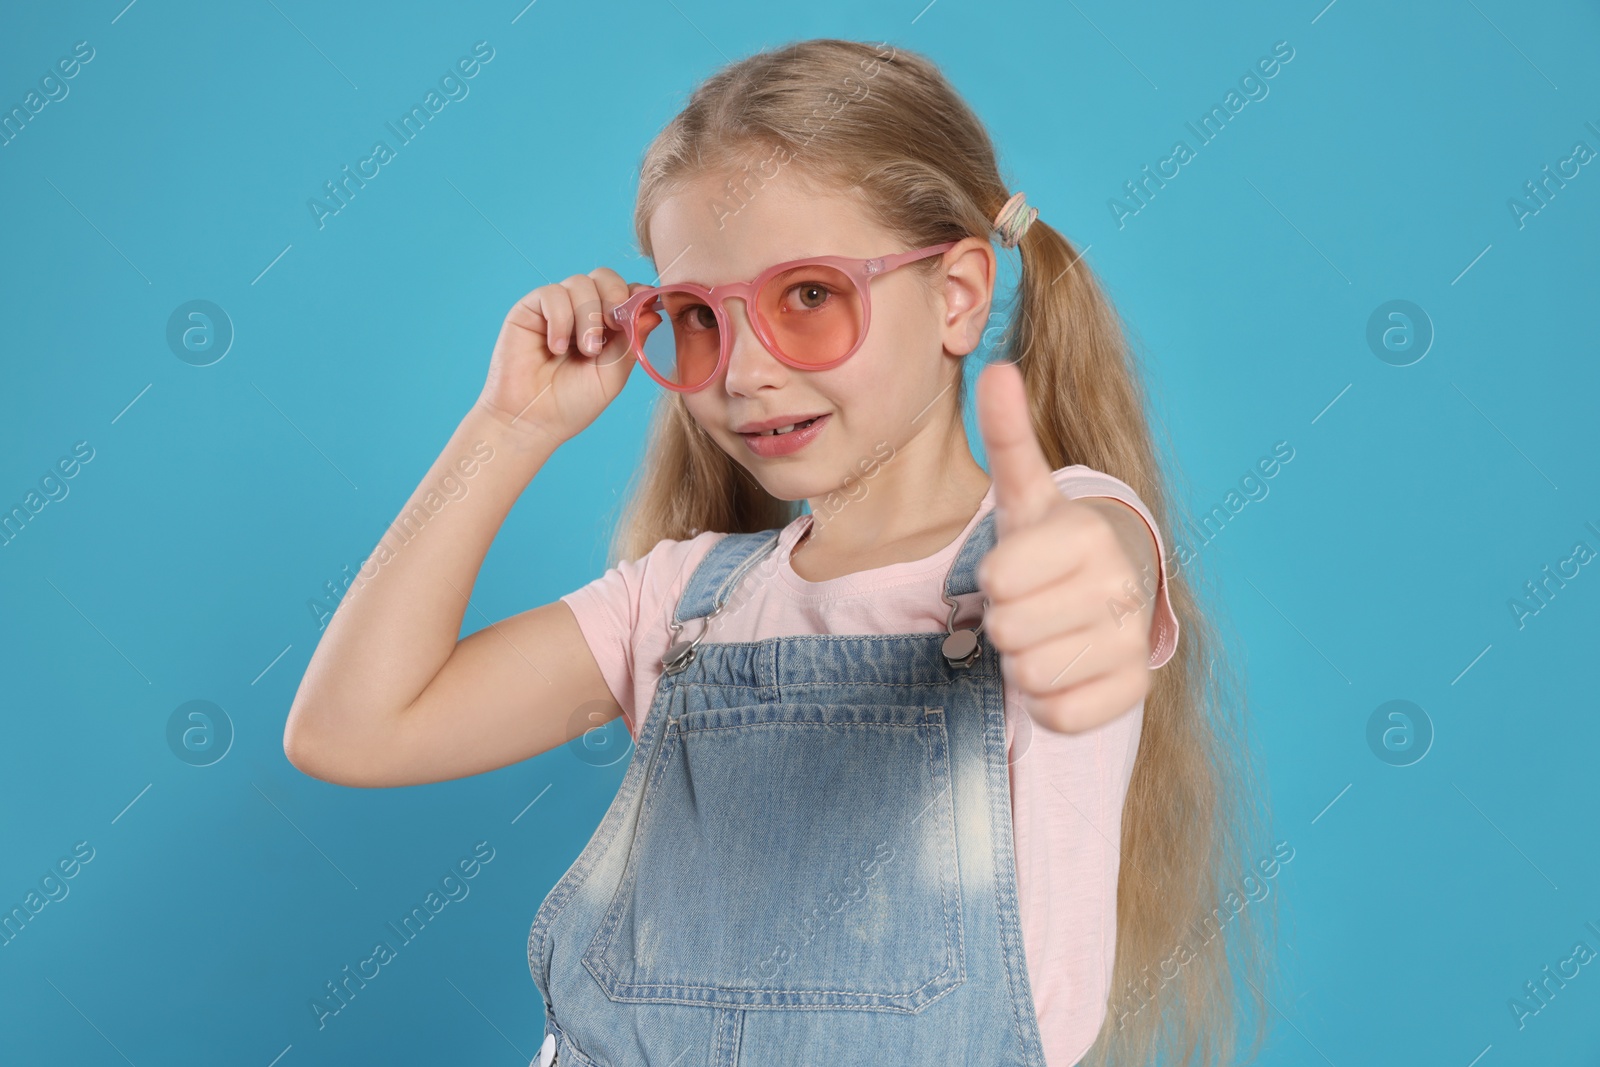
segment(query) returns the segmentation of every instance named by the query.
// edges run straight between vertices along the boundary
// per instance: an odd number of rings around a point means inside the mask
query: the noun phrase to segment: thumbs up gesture
[[[978,584],[989,601],[983,629],[1000,653],[1002,678],[1017,691],[1035,723],[1062,733],[1091,729],[1132,709],[1149,691],[1149,631],[1154,609],[1153,598],[1147,596],[1137,614],[1130,613],[1128,589],[1138,588],[1138,573],[1156,573],[1156,543],[1142,516],[1126,503],[1107,497],[1068,498],[1058,487],[1034,433],[1020,369],[1008,362],[987,366],[979,375],[976,391],[977,417],[993,480],[996,512],[996,544],[978,565]]]

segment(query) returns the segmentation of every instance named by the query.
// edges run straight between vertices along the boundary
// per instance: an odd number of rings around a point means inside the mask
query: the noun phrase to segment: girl
[[[535,914],[527,953],[546,1011],[541,1067],[944,1063],[1070,1067],[1073,1063],[1234,1062],[1236,979],[1262,998],[1261,907],[1237,913],[1216,905],[1248,864],[1248,750],[1226,718],[1210,635],[1183,574],[1166,570],[1164,488],[1117,318],[1071,244],[1005,186],[984,127],[930,61],[913,53],[833,39],[802,42],[737,61],[702,84],[644,155],[634,226],[661,284],[628,283],[607,267],[533,290],[508,312],[481,396],[398,521],[405,543],[379,546],[330,623],[291,708],[284,748],[305,773],[346,785],[387,786],[456,778],[536,756],[621,713],[637,748],[600,828]],[[605,574],[554,602],[456,640],[478,568],[505,514],[546,460],[619,394],[635,362],[662,388],[643,466]],[[1021,253],[1020,305],[1002,361],[979,375],[976,414],[991,470],[973,460],[964,426],[966,375],[989,321],[997,263],[992,238]],[[461,474],[470,489],[436,505],[436,486]]]

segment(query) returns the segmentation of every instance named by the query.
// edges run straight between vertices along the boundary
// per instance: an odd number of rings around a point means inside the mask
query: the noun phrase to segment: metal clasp
[[[703,627],[692,641],[677,639],[684,625],[675,619],[671,622],[670,633],[673,639],[661,661],[663,672],[668,675],[680,673],[692,663],[696,654],[696,647],[709,631],[711,621],[718,616],[732,599],[731,595],[739,586],[743,578],[755,564],[775,551],[780,535],[774,533],[761,553],[749,557],[729,576],[724,586],[723,598],[708,615],[703,617]]]
[[[699,632],[693,640],[688,641],[676,639],[684,624],[674,620],[671,624],[670,634],[674,639],[661,660],[663,672],[668,675],[674,675],[686,669],[694,660],[696,653],[696,646],[704,639],[710,628],[711,620],[717,617],[729,601],[725,599],[715,607],[711,613],[703,617],[703,624]]]
[[[661,661],[664,674],[674,675],[686,669],[696,656],[696,646],[709,628],[709,621],[712,616],[706,616],[700,633],[693,641],[673,640]],[[682,623],[673,620],[671,627],[671,634],[675,639],[682,628]]]
[[[975,628],[954,629],[954,620],[959,609],[959,602],[941,592],[942,597],[951,607],[947,623],[947,636],[942,643],[941,650],[950,667],[966,669],[970,667],[980,654],[981,646],[977,636],[982,632],[984,621],[982,617]],[[985,596],[983,603],[985,616],[989,601]]]

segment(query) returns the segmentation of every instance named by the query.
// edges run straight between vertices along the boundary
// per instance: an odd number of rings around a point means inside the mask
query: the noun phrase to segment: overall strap
[[[944,590],[947,596],[954,597],[974,592],[979,588],[976,578],[976,567],[993,547],[996,541],[995,522],[996,513],[992,508],[975,527],[961,548],[947,576]]]
[[[673,614],[673,621],[680,624],[689,619],[706,617],[723,604],[753,564],[766,555],[763,550],[775,546],[781,532],[781,527],[765,531],[726,535],[716,542],[692,574]]]

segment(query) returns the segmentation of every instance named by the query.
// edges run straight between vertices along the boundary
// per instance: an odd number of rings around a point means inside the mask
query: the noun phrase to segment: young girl
[[[1226,720],[1209,629],[1181,572],[1166,569],[1164,489],[1117,318],[1071,244],[1005,185],[984,127],[933,65],[916,53],[840,40],[809,40],[740,60],[706,81],[645,153],[634,225],[661,282],[629,284],[607,267],[533,290],[507,314],[482,394],[397,522],[405,543],[379,546],[331,620],[290,711],[285,752],[307,774],[350,785],[385,786],[460,778],[538,755],[621,713],[637,747],[601,826],[534,916],[527,953],[546,1011],[541,1067],[937,1063],[1069,1067],[1078,1062],[1233,1062],[1239,977],[1262,999],[1261,906],[1235,915],[1216,903],[1250,866],[1247,747]],[[662,389],[639,480],[605,574],[572,593],[456,640],[479,566],[504,516],[547,459],[617,396],[636,362]],[[1001,361],[978,376],[976,413],[990,472],[973,460],[964,426],[966,378],[989,325],[997,261],[992,239],[1021,253],[1020,305]],[[435,486],[464,480],[468,491],[439,504]]]

